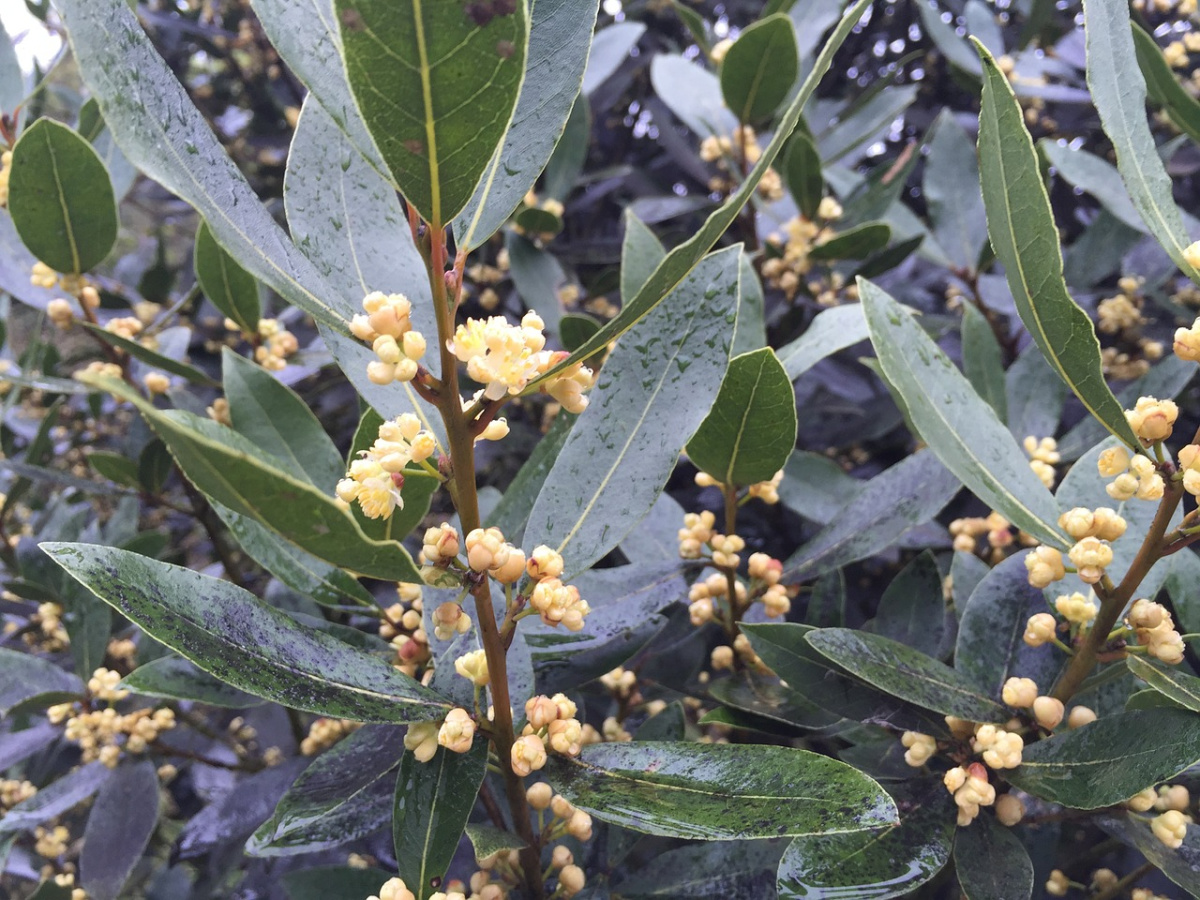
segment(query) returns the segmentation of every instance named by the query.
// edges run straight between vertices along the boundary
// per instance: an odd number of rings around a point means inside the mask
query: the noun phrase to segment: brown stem
[[[1052,696],[1066,704],[1096,665],[1099,650],[1107,640],[1121,613],[1152,566],[1162,557],[1164,549],[1163,539],[1183,495],[1182,485],[1168,479],[1158,510],[1138,552],[1120,584],[1110,591],[1098,586],[1101,608],[1090,630],[1055,687]]]
[[[1093,900],[1114,900],[1123,895],[1125,891],[1143,877],[1151,872],[1157,867],[1153,863],[1147,862],[1137,868],[1106,889],[1094,895]]]
[[[736,570],[731,567],[721,569],[726,575],[727,583],[729,618],[727,628],[731,642],[736,638],[738,630],[739,611],[737,607],[737,581]],[[724,501],[725,534],[730,537],[736,533],[737,496],[737,486],[732,484],[721,484]]]
[[[454,303],[447,295],[445,231],[438,222],[430,227],[430,280],[438,326],[442,384],[446,387],[439,398],[438,406],[446,428],[452,467],[448,483],[464,535],[480,527],[474,458],[474,437],[471,424],[460,403],[456,360],[447,345],[454,331]],[[486,575],[472,588],[481,640],[487,661],[493,710],[492,741],[503,777],[513,825],[527,846],[521,853],[521,864],[527,892],[533,900],[544,898],[544,884],[541,878],[539,846],[532,829],[523,780],[511,768],[511,752],[515,737],[507,672],[505,648],[494,613],[489,582]]]

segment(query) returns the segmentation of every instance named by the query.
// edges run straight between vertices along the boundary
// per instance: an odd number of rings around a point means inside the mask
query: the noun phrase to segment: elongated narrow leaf
[[[654,855],[639,866],[624,866],[613,882],[614,895],[631,900],[708,900],[715,897],[738,898],[742,899],[774,897],[775,874],[784,846],[776,841],[730,841],[687,845]],[[613,846],[614,829],[609,838],[610,854]]]
[[[13,149],[8,208],[17,231],[27,248],[44,263],[58,272],[80,274],[88,271],[107,256],[116,239],[118,227],[115,199],[107,171],[92,146],[71,128],[49,119],[40,119],[24,132]]]
[[[798,55],[796,37],[790,20],[785,13],[776,13],[764,17],[744,30],[728,50],[722,62],[720,72],[721,88],[726,104],[743,123],[753,124],[770,117],[787,96],[798,74]]]
[[[1130,812],[1098,818],[1097,824],[1110,834],[1136,849],[1166,876],[1194,897],[1200,895],[1200,829],[1188,828],[1183,844],[1177,848],[1170,848],[1156,836],[1149,821],[1140,815]]]
[[[819,153],[810,135],[802,130],[796,130],[784,154],[782,173],[789,190],[800,212],[809,219],[817,218],[820,202],[824,194],[824,181]]]
[[[642,22],[622,21],[605,27],[597,32],[592,44],[582,82],[582,94],[589,95],[611,77],[629,57],[631,51],[646,31],[646,27]]]
[[[894,824],[898,821],[895,804],[876,782],[844,763],[807,751],[781,747],[746,745],[717,745],[637,742],[589,745],[578,758],[553,757],[544,772],[549,783],[575,804],[600,820],[643,833],[699,840],[717,840],[860,832]]]
[[[377,173],[390,178],[387,168],[365,124],[353,98],[343,58],[334,0],[251,0],[251,5],[271,43],[293,73],[298,77],[355,149]]]
[[[1009,287],[1022,320],[1049,363],[1096,419],[1133,449],[1140,446],[1119,405],[1104,380],[1099,343],[1089,316],[1070,298],[1063,279],[1060,240],[1031,139],[1025,125],[1023,113],[1007,79],[984,48],[977,44],[984,68],[983,97],[980,119],[979,151],[988,229],[997,256],[1004,265]]]
[[[118,767],[101,787],[88,818],[79,864],[81,884],[89,897],[98,900],[116,900],[143,854],[158,824],[159,802],[159,781],[155,764],[148,759]]]
[[[391,817],[396,769],[404,752],[402,728],[368,724],[317,758],[286,791],[271,817],[257,830],[247,846],[247,852],[256,856],[280,856],[314,852],[338,846],[368,835],[387,825]]]
[[[152,45],[125,0],[66,0],[56,5],[64,18],[81,73],[99,104],[105,121],[124,154],[140,170],[198,209],[219,243],[234,255],[241,265],[287,300],[330,328],[346,334],[348,324],[324,299],[330,292],[324,280],[275,223]]]
[[[811,247],[810,258],[817,260],[836,260],[863,259],[886,246],[891,236],[891,228],[888,224],[880,222],[867,222],[854,226]]]
[[[364,897],[379,893],[382,886],[392,877],[390,873],[376,868],[364,869],[347,866],[325,866],[321,867],[292,870],[284,873],[281,880],[289,900],[360,900]]]
[[[1027,457],[995,414],[901,304],[870,282],[859,279],[860,293],[873,343],[885,374],[903,399],[914,426],[937,456],[968,488],[1021,529],[1047,543],[1066,548],[1066,541],[1054,526],[1059,514],[1050,493],[1029,467]]]
[[[1014,831],[1001,825],[995,817],[983,815],[977,818],[970,827],[957,829],[954,848],[955,871],[967,900],[1028,900],[1032,895],[1034,883],[1034,867],[1020,839]]]
[[[422,764],[410,752],[404,755],[396,784],[393,829],[399,873],[420,900],[425,900],[438,889],[454,856],[487,771],[488,741],[478,737],[469,752],[460,755],[440,747],[431,760]]]
[[[288,464],[288,470],[326,491],[336,484],[345,470],[341,455],[313,413],[294,391],[282,384],[267,371],[226,348],[223,354],[223,380],[233,428],[268,453]]]
[[[99,760],[86,764],[55,780],[32,796],[12,807],[0,820],[0,833],[29,830],[46,821],[55,818],[95,794],[113,772]]]
[[[1193,141],[1200,142],[1200,103],[1183,86],[1168,63],[1153,36],[1134,22],[1132,30],[1138,64],[1145,79],[1149,96],[1154,103],[1161,106],[1176,126],[1191,137]]]
[[[1157,692],[1167,697],[1176,703],[1194,712],[1200,712],[1200,678],[1152,664],[1141,657],[1132,655],[1127,658],[1127,664],[1131,672]]]
[[[183,657],[168,655],[139,666],[122,681],[122,687],[142,696],[192,701],[214,706],[237,709],[258,705],[262,702],[260,698],[234,688],[195,665]]]
[[[628,303],[635,297],[666,256],[666,250],[653,231],[640,220],[630,208],[626,208],[624,216],[624,234],[622,243],[620,275],[620,290],[622,301]]]
[[[778,351],[779,358],[784,365],[790,380],[794,381],[824,358],[869,338],[869,333],[861,305],[850,304],[822,311],[815,316],[801,336]]]
[[[397,542],[373,540],[365,535],[350,513],[339,507],[332,494],[319,490],[305,480],[286,473],[280,464],[235,432],[205,418],[177,410],[161,412],[119,381],[101,378],[97,384],[134,404],[164,441],[187,477],[206,495],[236,513],[268,527],[308,553],[366,576],[420,584],[420,573],[408,552]]]
[[[253,275],[248,272],[226,251],[218,244],[207,224],[202,221],[197,231],[194,253],[194,265],[196,277],[205,295],[219,311],[238,325],[243,332],[255,333],[261,314],[261,302],[258,285]]]
[[[528,9],[522,0],[498,12],[489,7],[422,0],[335,0],[349,85],[368,129],[404,197],[435,227],[444,227],[468,202],[509,126],[524,75],[529,36]]]
[[[376,658],[304,626],[235,585],[125,551],[95,545],[43,543],[42,548],[84,586],[163,643],[232,686],[292,708],[361,721],[400,722],[428,720],[443,715],[448,705],[435,693]]]
[[[413,328],[428,337],[438,333],[427,272],[413,241],[407,220],[393,187],[364,161],[324,108],[306,100],[293,138],[284,185],[284,198],[289,228],[297,246],[330,283],[329,304],[348,320],[362,311],[363,297],[375,291],[404,294],[411,302]],[[328,328],[322,328],[322,335],[335,360],[362,397],[386,419],[413,411],[445,446],[444,428],[436,411],[417,396],[409,383],[377,386],[366,377],[367,365],[376,358],[368,345]]]
[[[810,578],[876,554],[891,546],[908,530],[929,521],[950,502],[961,487],[959,479],[927,449],[908,457],[864,484],[842,509],[830,517],[829,524],[784,562],[785,579]],[[797,501],[794,508],[802,515],[806,514],[805,507]]]
[[[583,570],[607,553],[647,514],[666,483],[687,440],[695,433],[718,391],[726,367],[738,301],[740,244],[708,256],[654,313],[621,339],[603,368],[587,408],[572,429],[530,513],[524,540],[530,547],[544,543],[558,549],[567,562],[564,578]]]
[[[775,133],[752,170],[738,188],[705,222],[694,236],[672,250],[633,297],[627,300],[620,313],[582,346],[530,385],[535,387],[574,362],[587,358],[629,329],[652,310],[701,260],[716,243],[752,196],[762,176],[773,163],[800,120],[803,108],[832,62],[833,56],[869,6],[871,0],[857,0],[845,13],[826,43],[800,88],[780,117]]]
[[[937,656],[944,636],[946,614],[941,575],[932,551],[927,550],[915,558],[896,575],[881,596],[872,631],[932,656]]]
[[[821,654],[870,684],[903,699],[943,714],[978,722],[1002,722],[1009,716],[1006,708],[990,698],[960,673],[933,658],[881,636],[838,628],[815,630],[807,635],[807,642]]]
[[[79,678],[50,661],[30,654],[0,647],[0,717],[7,716],[11,710],[37,698],[44,698],[44,705],[50,705],[71,697],[84,695],[85,691],[83,683]]]
[[[748,485],[769,480],[783,467],[795,446],[796,434],[796,416],[795,395],[788,375],[771,348],[765,348],[733,358],[713,406],[686,447],[688,455],[695,465],[726,485]]]
[[[569,414],[560,413],[545,436],[536,445],[498,503],[485,517],[487,525],[497,527],[514,543],[520,543],[531,511],[564,445],[575,422],[576,417]]]
[[[1192,280],[1200,282],[1200,272],[1184,258],[1183,251],[1192,243],[1172,195],[1171,180],[1159,155],[1148,121],[1146,109],[1146,83],[1139,68],[1131,28],[1129,7],[1121,0],[1088,0],[1084,4],[1088,86],[1105,132],[1111,140],[1116,151],[1118,168],[1134,204],[1146,225],[1179,268]]]
[[[963,310],[962,335],[962,352],[964,373],[976,391],[992,408],[1000,421],[1007,421],[1007,402],[1003,354],[990,323],[984,315],[971,304],[965,304]]]
[[[927,202],[934,233],[939,245],[955,265],[966,271],[975,271],[981,252],[987,241],[987,230],[980,187],[979,166],[974,145],[949,109],[943,109],[935,123],[923,177],[923,192]],[[918,6],[926,7],[922,0]]]
[[[455,223],[456,245],[460,251],[476,249],[495,233],[516,208],[543,171],[565,129],[584,78],[598,6],[591,0],[533,0],[529,3],[530,31],[524,78],[510,124],[467,205]],[[629,23],[616,28],[645,28]]]
[[[145,346],[139,342],[108,331],[98,325],[84,321],[78,323],[100,340],[155,368],[180,376],[193,383],[208,386],[215,386],[215,382],[208,375],[191,365],[175,360]]]
[[[1200,716],[1190,711],[1154,708],[1103,716],[1091,724],[1025,747],[1021,766],[1008,773],[1008,780],[1020,789],[1046,800],[1079,809],[1093,809],[1121,802],[1148,787],[1166,781],[1200,760]]]
[[[950,796],[939,782],[905,782],[888,788],[901,811],[900,824],[879,831],[840,835],[801,837],[794,839],[781,859],[778,871],[778,895],[780,899],[859,897],[875,900],[906,896],[937,874],[949,860],[954,839],[954,814]]]

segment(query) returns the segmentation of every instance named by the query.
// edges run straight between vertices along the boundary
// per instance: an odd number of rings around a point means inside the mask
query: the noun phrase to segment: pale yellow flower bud
[[[1194,362],[1200,362],[1200,319],[1197,319],[1190,328],[1177,328],[1174,335],[1173,352],[1182,360]]]
[[[476,726],[474,721],[466,710],[461,708],[454,708],[447,715],[446,719],[440,727],[437,738],[437,743],[455,753],[465,753],[469,751],[473,742]]]
[[[1068,595],[1062,595],[1055,599],[1055,609],[1069,622],[1082,625],[1092,621],[1098,613],[1098,606],[1091,600],[1079,592]]]
[[[571,864],[564,867],[559,874],[559,884],[565,896],[570,897],[575,895],[582,891],[586,883],[586,877],[584,872],[579,866]]]
[[[592,820],[589,814],[581,810],[574,810],[569,818],[567,826],[568,833],[580,841],[586,841],[591,839],[592,835]]]
[[[1172,400],[1159,400],[1153,397],[1140,397],[1137,402],[1134,409],[1125,412],[1128,423],[1138,437],[1146,444],[1152,444],[1167,439],[1171,433],[1178,414],[1178,408]]]
[[[377,898],[368,898],[368,900],[416,900],[414,893],[410,890],[402,879],[398,878],[390,878],[381,888]]]
[[[1085,706],[1075,706],[1069,711],[1067,722],[1068,728],[1073,729],[1082,727],[1095,721],[1097,717],[1096,713],[1091,709]]]
[[[1056,728],[1062,720],[1064,715],[1064,704],[1058,699],[1048,696],[1039,696],[1034,702],[1032,708],[1035,718],[1041,727],[1050,730]]]
[[[546,577],[557,578],[561,576],[564,566],[564,560],[558,552],[545,545],[538,545],[531,554],[526,564],[526,570],[530,578],[534,580],[539,580]]]
[[[1002,690],[1002,698],[1004,703],[1015,708],[1030,708],[1038,696],[1038,688],[1036,682],[1031,678],[1011,677],[1004,684]]]
[[[550,785],[544,782],[537,782],[526,789],[526,797],[530,807],[537,811],[543,811],[549,808],[554,795],[553,790]]]
[[[1053,582],[1065,578],[1065,569],[1061,552],[1051,547],[1040,545],[1030,552],[1025,558],[1025,565],[1028,571],[1029,583],[1035,587],[1044,588]]]
[[[907,748],[904,758],[907,764],[915,768],[923,766],[936,752],[936,740],[931,736],[915,732],[908,731],[903,734],[901,740],[903,746]]]
[[[488,665],[485,650],[481,649],[464,654],[457,658],[454,663],[456,672],[477,687],[487,686],[489,679]]]
[[[526,701],[525,707],[526,719],[529,725],[536,730],[540,730],[548,726],[559,718],[559,710],[557,705],[551,698],[544,696],[535,696]]]
[[[1176,849],[1182,845],[1185,838],[1189,818],[1177,810],[1169,810],[1151,820],[1151,829],[1156,838],[1169,848]]]
[[[1021,800],[1013,794],[1009,793],[997,798],[995,804],[995,814],[998,821],[1006,827],[1012,827],[1018,824],[1023,818],[1025,814],[1025,807]]]
[[[1053,640],[1056,632],[1057,623],[1053,616],[1047,613],[1039,613],[1029,618],[1023,638],[1026,644],[1033,647],[1040,646]]]
[[[548,727],[548,742],[551,749],[560,754],[574,757],[578,755],[582,748],[582,725],[575,719],[561,719],[550,723]]]
[[[1094,514],[1092,510],[1077,507],[1067,511],[1059,517],[1058,524],[1068,535],[1077,541],[1093,534],[1094,524]]]
[[[1099,474],[1104,477],[1114,477],[1126,471],[1130,463],[1131,456],[1128,450],[1121,444],[1107,449],[1102,452],[1098,459]]]
[[[1136,812],[1144,812],[1153,808],[1158,800],[1158,794],[1153,787],[1149,787],[1125,801],[1124,805],[1129,809]]]
[[[440,724],[435,722],[424,722],[410,725],[407,730],[404,737],[404,747],[412,752],[417,760],[423,763],[429,761],[437,752]]]
[[[1139,486],[1139,479],[1133,474],[1127,472],[1118,475],[1115,479],[1106,486],[1106,492],[1112,499],[1122,502],[1132,499],[1137,493]]]
[[[520,737],[513,743],[511,753],[511,763],[513,771],[519,776],[524,777],[544,767],[547,760],[545,745],[539,736],[532,734]]]
[[[1070,884],[1069,880],[1061,870],[1056,869],[1051,872],[1045,886],[1045,890],[1047,894],[1057,897],[1061,897],[1066,896],[1070,888]]]

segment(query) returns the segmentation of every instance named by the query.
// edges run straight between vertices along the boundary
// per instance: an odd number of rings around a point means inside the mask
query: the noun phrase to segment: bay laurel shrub
[[[771,2],[733,36],[686,4],[671,10],[688,52],[655,52],[647,69],[660,129],[673,128],[700,189],[638,198],[623,213],[619,262],[600,276],[555,254],[589,173],[590,103],[626,71],[646,25],[598,18],[593,0],[259,0],[231,11],[241,84],[278,86],[286,68],[308,94],[281,117],[293,128],[279,208],[268,208],[188,95],[213,83],[175,77],[136,15],[123,0],[55,0],[71,51],[31,92],[7,47],[0,62],[5,138],[0,286],[12,296],[5,339],[5,640],[0,652],[0,890],[13,897],[477,898],[616,897],[1169,897],[1200,894],[1193,768],[1200,760],[1200,561],[1200,431],[1186,388],[1200,359],[1200,243],[1169,161],[1194,158],[1200,108],[1180,70],[1195,48],[1189,9],[1084,0],[1081,29],[1048,54],[1056,14],[1035,2],[1001,14],[977,0],[963,8],[969,40],[922,2],[916,20],[971,115],[946,109],[883,166],[874,141],[918,99],[915,82],[857,96],[862,57],[845,56],[885,11],[871,0]],[[163,234],[151,261],[137,246],[135,184],[155,183],[187,205],[187,288],[177,290]],[[889,463],[862,480],[810,448],[836,444],[838,404]],[[1116,163],[1060,139],[1046,104],[1065,103]],[[1057,223],[1045,170],[1091,200]],[[1161,48],[1146,17],[1184,34]]]

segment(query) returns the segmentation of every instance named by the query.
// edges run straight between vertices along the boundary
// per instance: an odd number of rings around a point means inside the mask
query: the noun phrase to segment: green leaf
[[[849,228],[813,246],[808,257],[815,260],[852,260],[863,259],[887,245],[891,236],[891,226],[882,222],[866,222]]]
[[[491,8],[422,0],[335,0],[349,85],[369,131],[405,199],[435,228],[443,227],[467,205],[508,129],[522,85],[529,39],[527,3],[518,1],[507,14],[494,14]]]
[[[717,701],[755,723],[756,729],[764,732],[788,735],[795,734],[797,730],[822,729],[835,725],[841,717],[827,711],[801,693],[774,680],[753,675],[735,676],[710,682],[709,693]]]
[[[898,819],[894,801],[871,779],[844,763],[804,750],[770,746],[635,742],[588,745],[578,758],[552,757],[543,774],[562,795],[597,819],[643,833],[697,840],[739,840],[770,837],[859,832],[894,824]]]
[[[977,44],[984,68],[983,99],[980,117],[979,149],[988,227],[997,257],[1002,262],[1020,317],[1051,366],[1097,420],[1133,449],[1141,445],[1104,380],[1099,345],[1090,317],[1069,296],[1063,279],[1060,240],[1031,139],[1025,125],[1023,113],[1007,79],[984,48]]]
[[[124,0],[63,0],[59,5],[82,76],[90,88],[117,143],[134,166],[197,209],[217,240],[254,276],[321,323],[340,333],[347,333],[345,317],[335,312],[324,298],[331,293],[324,280],[277,225],[189,99],[186,92],[153,47]]]
[[[475,824],[468,824],[465,828],[465,833],[471,843],[477,863],[503,851],[522,849],[528,845],[518,836],[508,831],[491,826]]]
[[[1052,647],[1033,648],[1024,643],[1023,636],[1028,619],[1034,614],[1047,612],[1049,608],[1043,591],[1030,585],[1024,562],[1026,554],[1022,553],[1006,559],[987,573],[970,593],[961,614],[954,661],[955,668],[993,699],[1000,700],[1004,682],[1011,677],[1027,677],[1033,679],[1044,694],[1049,692],[1062,668],[1061,657]]]
[[[428,720],[443,715],[448,705],[436,694],[380,660],[303,625],[233,584],[124,551],[92,545],[47,543],[41,547],[83,585],[163,643],[232,686],[295,709],[359,721],[402,722]]]
[[[393,831],[399,874],[419,900],[427,900],[441,883],[454,856],[487,771],[488,741],[480,735],[467,753],[454,753],[441,746],[428,762],[419,762],[409,751],[404,754],[396,784]]]
[[[365,837],[387,825],[391,817],[397,766],[404,751],[402,730],[393,726],[369,725],[358,730],[316,758],[286,791],[271,816],[255,833],[247,844],[247,852],[254,856],[288,856],[325,850]]]
[[[83,321],[77,323],[102,341],[125,352],[152,367],[180,376],[193,383],[208,386],[215,386],[216,382],[202,371],[186,363],[175,360],[145,346],[138,341],[129,339],[89,322]]]
[[[765,317],[765,299],[761,281],[751,259],[747,254],[743,254],[740,260],[740,295],[737,319],[730,354],[734,357],[765,348],[767,344]]]
[[[919,0],[916,5],[924,32],[928,35],[936,47],[953,67],[968,75],[981,76],[981,64],[976,54],[972,53],[969,45],[956,31],[955,26],[942,20],[940,7],[935,3]]]
[[[960,482],[931,452],[919,450],[866,483],[812,540],[805,544],[784,563],[786,581],[812,577],[874,555],[892,545],[910,528],[927,522],[947,505],[960,490]],[[805,516],[805,509],[796,504],[797,512]]]
[[[1171,669],[1158,666],[1139,656],[1129,655],[1126,660],[1129,670],[1153,689],[1179,705],[1194,712],[1200,712],[1200,678]]]
[[[505,223],[544,170],[565,130],[585,75],[598,6],[591,0],[531,0],[529,7],[530,25],[524,75],[511,122],[464,210],[455,223],[456,246],[460,251],[478,248]],[[643,25],[630,23],[614,27],[645,30]]]
[[[180,656],[168,655],[141,665],[122,680],[121,686],[142,696],[186,700],[224,708],[241,709],[261,704],[261,699],[232,687]]]
[[[252,334],[256,332],[261,313],[261,302],[258,285],[253,275],[240,266],[235,259],[218,244],[207,224],[202,220],[196,234],[194,257],[195,275],[205,296],[225,316],[234,321],[243,332]]]
[[[873,624],[873,631],[931,656],[937,656],[944,637],[946,614],[941,575],[933,552],[927,550],[916,557],[898,573],[882,594]]]
[[[560,412],[546,435],[539,440],[495,507],[485,517],[485,524],[499,528],[510,541],[520,544],[531,511],[554,464],[565,443],[576,420],[576,416]]]
[[[797,129],[790,141],[784,154],[782,173],[789,190],[800,212],[810,220],[816,217],[820,203],[824,195],[824,182],[820,156],[810,135]]]
[[[339,866],[328,866],[315,868],[292,870],[283,874],[281,879],[289,900],[358,900],[373,893],[377,895],[380,889],[391,877],[390,873],[374,868],[365,869]]]
[[[34,701],[40,706],[47,706],[86,694],[82,680],[48,660],[23,652],[0,648],[0,717],[7,717],[12,710]]]
[[[901,811],[900,824],[874,832],[795,838],[785,852],[778,868],[778,895],[781,900],[850,897],[870,898],[874,900],[907,896],[934,877],[949,860],[954,839],[954,813],[950,796],[940,782],[916,781],[889,786],[889,792]]]
[[[8,208],[20,239],[36,257],[57,272],[76,274],[87,272],[107,256],[116,240],[118,225],[115,197],[107,171],[92,146],[71,128],[49,119],[39,119],[23,133],[13,149]]]
[[[934,125],[923,177],[923,190],[937,242],[954,265],[965,271],[975,271],[983,248],[988,239],[976,150],[963,128],[956,122],[952,113],[947,109],[941,112]],[[926,6],[922,0],[918,6]]]
[[[959,883],[967,900],[1027,900],[1032,896],[1034,884],[1034,868],[1021,841],[1013,830],[1005,827],[992,815],[979,815],[971,825],[957,830],[954,847],[955,868]]]
[[[83,847],[79,860],[80,884],[94,900],[116,900],[141,859],[158,824],[160,786],[155,764],[148,759],[118,767],[101,786],[87,821]]]
[[[289,471],[303,477],[322,490],[331,491],[345,470],[341,455],[314,414],[296,393],[258,365],[224,347],[223,356],[223,381],[233,429],[287,465]]]
[[[1104,209],[1125,225],[1143,234],[1149,233],[1124,186],[1120,182],[1118,169],[1101,157],[1082,149],[1044,137],[1037,144],[1049,164],[1054,167],[1056,174],[1067,181],[1072,186],[1093,196]]]
[[[833,56],[869,6],[871,0],[857,0],[843,15],[796,94],[780,117],[773,138],[763,150],[760,159],[735,192],[712,214],[692,237],[672,250],[655,269],[633,297],[627,297],[620,313],[566,359],[530,384],[535,387],[574,362],[589,357],[628,330],[653,309],[695,268],[726,231],[752,196],[762,176],[773,163],[801,119],[802,111],[820,79],[830,67]]]
[[[1051,494],[1029,467],[1027,457],[993,412],[903,306],[872,283],[860,278],[860,293],[873,343],[886,376],[904,400],[912,423],[939,458],[969,489],[1022,530],[1051,545],[1064,548],[1068,545],[1055,526],[1059,514]]]
[[[774,13],[763,18],[744,29],[728,50],[720,67],[720,85],[725,102],[742,123],[751,124],[770,118],[789,93],[798,75],[799,67],[797,43],[791,21],[785,13]]]
[[[584,570],[614,547],[651,508],[674,469],[683,446],[696,431],[716,395],[728,363],[728,353],[738,301],[740,244],[712,254],[679,285],[667,300],[618,343],[600,373],[588,405],[569,434],[530,512],[523,543],[532,546],[545,543],[562,553],[566,561],[565,578]]]
[[[24,74],[16,52],[16,45],[4,29],[0,27],[0,110],[11,116],[24,101],[26,95]]]
[[[560,339],[564,347],[569,351],[581,345],[601,328],[601,323],[589,315],[583,314],[565,314],[559,322]]]
[[[582,94],[589,95],[611,77],[629,57],[630,52],[636,45],[646,30],[646,26],[640,22],[624,21],[603,28],[597,32],[592,44],[582,82]]]
[[[1003,353],[991,325],[985,315],[968,302],[963,307],[962,338],[962,352],[964,373],[974,389],[994,410],[998,419],[1003,422],[1007,417],[1007,401]]]
[[[802,335],[779,350],[778,355],[786,370],[790,380],[794,381],[824,358],[869,338],[867,325],[861,305],[851,304],[821,311],[812,320]]]
[[[1200,829],[1188,828],[1182,847],[1169,848],[1159,840],[1152,830],[1149,821],[1136,814],[1126,812],[1121,814],[1099,818],[1096,823],[1110,834],[1136,849],[1164,875],[1194,897],[1200,895]]]
[[[1150,99],[1164,110],[1176,126],[1196,142],[1200,142],[1200,103],[1183,86],[1175,75],[1154,38],[1136,23],[1131,26],[1138,64],[1147,84],[1147,89]]]
[[[0,820],[0,832],[27,831],[66,812],[96,793],[112,774],[112,770],[99,761],[86,764],[56,779],[32,796],[12,807]]]
[[[765,348],[733,358],[711,409],[687,445],[687,454],[694,464],[723,484],[744,486],[770,480],[784,465],[796,444],[796,404],[791,382],[773,350]]]
[[[1008,368],[1005,378],[1007,421],[1010,431],[1019,442],[1028,436],[1041,437],[1057,434],[1068,387],[1055,374],[1036,345],[1030,344]],[[1094,424],[1103,433],[1102,427],[1089,417],[1083,421]]]
[[[868,99],[856,104],[851,104],[841,110],[841,116],[835,124],[816,135],[817,146],[823,160],[828,165],[857,150],[861,152],[869,140],[882,135],[916,98],[918,86],[889,84],[886,90],[880,90],[868,95]],[[885,179],[891,179],[896,173],[888,172]]]
[[[1130,24],[1130,8],[1121,0],[1086,0],[1084,10],[1087,62],[1087,83],[1104,130],[1111,140],[1116,151],[1118,168],[1135,207],[1146,225],[1178,267],[1193,281],[1200,282],[1200,272],[1185,260],[1183,252],[1191,242],[1173,198],[1171,180],[1159,155],[1147,118],[1145,81],[1139,69]]]
[[[120,484],[126,485],[135,489],[140,489],[141,485],[138,475],[137,461],[125,455],[103,451],[93,451],[87,455],[87,461],[90,467],[103,477]]]
[[[559,334],[562,314],[562,303],[559,298],[559,289],[568,282],[567,276],[556,257],[522,235],[511,230],[505,237],[505,246],[509,253],[511,281],[524,305],[539,314],[545,324],[545,331],[550,334]]]
[[[1009,715],[1005,707],[991,699],[962,674],[931,657],[884,637],[850,629],[837,628],[812,630],[806,637],[809,644],[821,654],[866,682],[905,700],[937,712],[977,722],[1005,722]]]
[[[420,584],[420,573],[406,550],[397,541],[375,541],[365,535],[350,513],[339,507],[332,493],[319,490],[306,480],[288,475],[274,460],[233,431],[207,419],[181,411],[160,411],[115,379],[102,379],[103,387],[135,405],[167,445],[181,470],[200,491],[229,509],[276,532],[309,554],[366,576]]]
[[[1007,773],[1008,780],[1017,787],[1042,799],[1078,809],[1093,809],[1122,802],[1145,788],[1171,779],[1200,759],[1200,716],[1188,711],[1164,709],[1125,712],[1104,716],[1087,725],[1036,743],[1024,749],[1021,766]]]
[[[613,879],[614,896],[631,900],[707,900],[718,897],[746,899],[774,897],[775,874],[784,846],[779,841],[730,841],[686,845],[649,856],[640,867],[626,865]],[[609,837],[610,860],[614,828]],[[625,832],[632,840],[638,837]]]
[[[666,250],[653,231],[636,216],[631,208],[627,208],[623,217],[624,229],[621,254],[620,277],[620,292],[623,303],[628,303],[634,298],[666,257]]]

